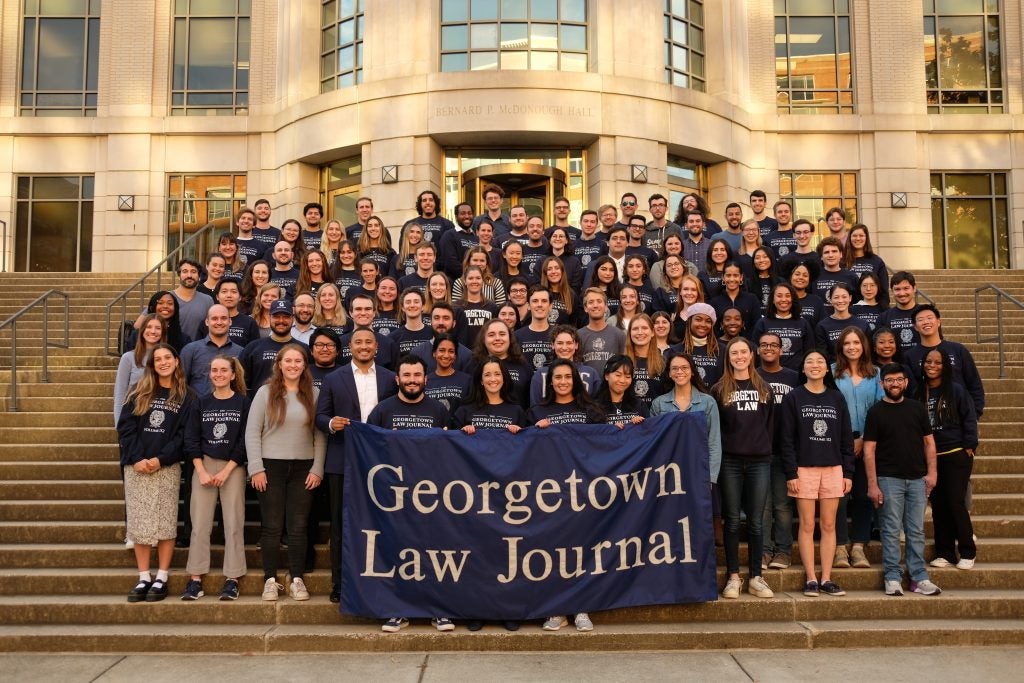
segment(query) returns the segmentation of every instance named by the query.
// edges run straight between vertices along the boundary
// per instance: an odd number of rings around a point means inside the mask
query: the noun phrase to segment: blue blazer
[[[334,416],[346,417],[354,421],[361,421],[361,414],[352,366],[346,363],[324,377],[319,395],[315,421],[317,428],[326,434],[328,439],[325,468],[325,474],[343,474],[344,465],[343,460],[344,430],[339,430],[331,435],[330,422]],[[396,374],[380,365],[376,365],[376,374],[378,397],[378,402],[397,393]]]

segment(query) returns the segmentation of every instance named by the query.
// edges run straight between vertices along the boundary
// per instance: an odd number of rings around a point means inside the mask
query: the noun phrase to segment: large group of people
[[[969,511],[969,484],[985,393],[968,349],[943,337],[939,309],[918,303],[913,273],[890,272],[872,247],[868,226],[848,223],[842,208],[828,210],[824,237],[780,199],[769,216],[765,192],[750,193],[750,218],[738,202],[726,206],[724,227],[711,218],[704,198],[688,193],[670,221],[668,201],[661,193],[648,197],[649,219],[640,214],[635,194],[579,215],[579,226],[569,224],[569,200],[555,198],[553,226],[518,204],[505,213],[502,188],[492,184],[483,189],[484,214],[463,203],[453,208],[454,222],[439,215],[440,197],[428,189],[415,198],[416,216],[398,229],[397,250],[370,197],[357,200],[357,223],[323,222],[323,207],[307,203],[302,216],[272,227],[269,201],[241,210],[204,265],[187,259],[178,263],[178,287],[155,293],[138,319],[118,370],[114,393],[126,498],[127,545],[134,548],[139,576],[129,602],[164,600],[174,545],[188,545],[186,601],[202,598],[218,501],[224,535],[223,600],[236,600],[246,567],[243,532],[247,480],[259,502],[265,600],[310,599],[303,578],[317,564],[312,544],[323,513],[330,522],[331,601],[339,602],[344,433],[353,421],[391,429],[505,430],[511,433],[568,424],[613,424],[626,430],[650,417],[676,411],[701,415],[706,426],[715,540],[724,547],[727,575],[722,598],[737,599],[744,587],[740,548],[745,523],[747,592],[761,599],[774,597],[763,572],[792,565],[794,512],[806,596],[842,596],[833,569],[871,567],[865,548],[879,530],[887,595],[902,595],[901,536],[905,536],[909,591],[937,595],[924,558],[924,506],[932,504],[936,567],[972,568],[977,557]],[[278,583],[281,542],[287,543],[287,584]],[[578,612],[573,623],[582,632],[594,628],[588,613]],[[544,620],[543,629],[556,630],[569,623],[563,614]],[[409,621],[397,614],[382,629],[399,632]],[[441,631],[454,629],[451,618],[439,613],[432,622]],[[185,501],[182,536],[177,529],[179,497]],[[158,571],[151,574],[151,546],[157,547]]]

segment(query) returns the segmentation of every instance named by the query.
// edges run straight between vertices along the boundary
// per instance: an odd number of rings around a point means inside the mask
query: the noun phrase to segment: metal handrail
[[[128,298],[134,290],[138,289],[140,304],[138,308],[142,308],[146,302],[146,280],[156,272],[156,287],[153,291],[160,291],[165,266],[180,257],[184,250],[197,242],[199,238],[216,227],[215,223],[210,222],[193,234],[137,280],[106,305],[105,316],[105,343],[104,348],[107,356],[120,356],[120,349],[111,347],[111,311],[120,302],[121,314],[119,319],[122,323],[128,319]]]
[[[65,292],[55,289],[51,289],[24,307],[0,324],[0,332],[9,326],[11,330],[11,382],[9,411],[17,411],[17,326],[18,320],[41,304],[42,308],[42,382],[48,382],[48,350],[51,346],[65,349],[69,348],[69,297]],[[48,336],[48,318],[49,308],[48,301],[53,296],[63,297],[64,337],[63,343],[51,342]]]
[[[994,291],[996,298],[997,336],[985,339],[981,338],[980,325],[980,315],[976,315],[976,343],[986,343],[997,342],[998,346],[999,368],[999,378],[1006,378],[1005,367],[1005,357],[1003,337],[1003,307],[1002,302],[1004,298],[1020,309],[1024,310],[1024,303],[994,284],[990,283],[974,289],[974,302],[976,311],[980,312],[979,302],[981,293],[987,290]]]

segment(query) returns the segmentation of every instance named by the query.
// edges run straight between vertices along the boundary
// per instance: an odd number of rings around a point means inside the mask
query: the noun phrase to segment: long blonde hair
[[[625,350],[625,355],[636,364],[640,357],[631,336],[631,332],[634,325],[639,322],[645,322],[651,328],[651,339],[648,345],[647,354],[643,357],[646,361],[648,375],[653,378],[657,378],[663,373],[665,365],[664,357],[658,346],[653,321],[650,316],[645,313],[640,313],[633,318],[630,323],[630,332],[626,333]]]
[[[314,317],[312,322],[314,326],[319,327],[327,325],[340,327],[347,325],[347,318],[339,288],[333,282],[328,282],[321,285],[317,291],[315,299],[315,309]],[[320,299],[321,293],[328,289],[333,289],[337,297],[334,314],[330,319],[325,317],[323,308]]]
[[[269,312],[265,314],[261,303],[262,295],[271,289],[278,289],[278,300],[285,298],[285,290],[276,282],[271,281],[263,285],[259,291],[253,302],[254,310],[251,315],[256,321],[259,327],[268,327],[270,323],[269,318]]]
[[[267,424],[272,429],[282,424],[284,420],[286,411],[286,396],[287,392],[281,367],[282,358],[287,353],[293,351],[298,352],[303,358],[305,365],[303,372],[299,379],[297,398],[300,404],[305,408],[307,415],[305,422],[306,426],[312,427],[316,411],[316,402],[314,397],[313,384],[306,351],[298,344],[290,343],[280,349],[275,359],[271,377],[267,384]]]

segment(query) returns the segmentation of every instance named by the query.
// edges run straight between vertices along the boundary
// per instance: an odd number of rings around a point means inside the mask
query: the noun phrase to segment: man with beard
[[[430,322],[434,335],[432,340],[424,341],[412,349],[410,353],[424,360],[427,365],[427,373],[433,372],[436,368],[436,363],[433,357],[433,340],[439,336],[454,331],[456,317],[453,307],[444,301],[434,303],[430,316]],[[468,374],[472,373],[473,369],[472,350],[458,343],[456,351],[456,360],[454,366],[457,371],[464,372]]]
[[[714,235],[714,239],[720,239],[726,241],[730,246],[734,254],[738,254],[742,239],[742,230],[741,226],[743,219],[743,211],[741,206],[734,202],[727,205],[725,210],[726,226],[722,232]]]
[[[298,344],[306,350],[308,359],[308,349],[305,344],[291,336],[293,313],[291,303],[286,300],[276,300],[271,304],[270,315],[271,332],[269,336],[257,339],[248,344],[239,356],[244,371],[250,399],[254,397],[257,390],[271,377],[276,357],[281,348],[290,343]]]
[[[320,226],[323,214],[323,209],[320,203],[306,203],[303,209],[303,215],[307,226],[302,230],[301,237],[307,251],[319,250],[322,238],[323,232]]]
[[[465,253],[471,248],[479,244],[479,240],[473,229],[473,210],[470,204],[463,202],[455,206],[456,221],[453,229],[446,231],[441,235],[438,246],[438,260],[442,269],[452,281],[462,276],[462,266]]]
[[[373,201],[368,197],[359,197],[356,202],[356,206],[357,222],[345,227],[346,237],[354,243],[358,240],[367,221],[373,214]]]
[[[360,293],[353,296],[350,302],[350,313],[354,327],[371,327],[376,313],[376,306],[373,298],[367,294]],[[398,346],[389,337],[374,331],[377,340],[376,363],[389,369],[394,367],[398,359]],[[343,364],[348,363],[351,357],[350,341],[353,333],[349,333],[341,337],[339,347],[340,351],[339,362]]]
[[[494,230],[494,242],[503,248],[506,243],[513,239],[517,240],[525,245],[529,241],[527,230],[528,215],[523,205],[516,205],[510,208],[509,219],[509,229],[506,231],[499,231],[498,225],[491,223]]]
[[[538,216],[533,216],[528,218],[526,226],[526,240],[523,246],[523,258],[520,267],[521,272],[525,272],[528,280],[533,284],[539,283],[541,275],[540,270],[541,263],[550,254],[550,249],[544,237],[544,227],[542,218]]]
[[[303,343],[308,345],[312,334],[316,328],[312,325],[312,321],[315,311],[315,301],[312,295],[308,292],[302,292],[295,296],[293,303],[293,314],[294,320],[291,332],[293,338]]]
[[[328,435],[325,471],[329,490],[330,520],[330,548],[332,587],[329,598],[332,603],[340,603],[340,559],[342,535],[342,512],[344,429],[353,421],[366,422],[370,414],[380,401],[394,394],[397,389],[394,373],[375,364],[374,360],[377,350],[377,339],[371,328],[358,326],[350,335],[351,363],[340,366],[323,379],[317,405],[316,427]],[[327,336],[315,336],[314,344],[326,342]],[[322,335],[325,330],[318,330],[317,335]]]
[[[256,221],[252,231],[252,236],[259,241],[262,246],[260,253],[262,254],[272,250],[274,246],[280,239],[281,234],[279,229],[271,225],[270,220],[272,211],[270,203],[267,199],[261,198],[256,201],[254,208]]]
[[[287,241],[281,240],[273,246],[272,255],[274,266],[270,273],[270,280],[281,286],[285,291],[287,297],[294,296],[296,286],[300,273],[299,269],[293,266],[293,249]]]
[[[710,247],[710,239],[704,235],[705,219],[701,213],[694,211],[688,214],[686,218],[686,234],[683,239],[683,255],[685,260],[696,265],[701,270],[706,263],[707,253]]]
[[[668,202],[667,198],[660,194],[655,193],[649,197],[649,211],[653,219],[646,224],[642,241],[642,245],[655,252],[660,252],[665,237],[672,234],[681,236],[681,231],[678,225],[670,221],[666,217]],[[654,264],[649,262],[649,266]]]
[[[208,310],[214,303],[212,298],[208,295],[197,291],[201,269],[199,263],[190,259],[183,259],[178,264],[177,272],[179,279],[179,285],[171,292],[178,301],[180,326],[182,333],[195,340],[198,336],[199,328],[206,317]]]
[[[422,227],[424,241],[438,245],[444,234],[456,227],[450,220],[439,215],[440,199],[437,193],[431,190],[427,190],[420,193],[416,200],[416,207],[417,217],[413,220]]]
[[[904,398],[908,380],[902,365],[890,362],[881,369],[880,374],[885,396],[867,411],[863,439],[863,455],[868,484],[868,497],[879,509],[884,570],[884,590],[887,595],[903,595],[902,583],[900,533],[905,534],[905,551],[911,591],[925,595],[938,595],[942,591],[930,580],[924,557],[924,517],[929,495],[937,483],[937,459],[936,448],[926,408],[922,403]]]
[[[556,228],[563,228],[571,241],[576,242],[581,236],[581,230],[573,226],[569,223],[568,218],[571,208],[569,200],[563,196],[559,196],[554,199],[553,210],[555,220],[554,224],[546,229],[544,235],[545,239],[549,239],[552,231]]]
[[[396,380],[398,387],[398,393],[380,402],[369,415],[366,423],[390,430],[433,428],[446,428],[449,421],[448,411],[442,403],[425,395],[424,390],[426,383],[426,363],[420,357],[411,354],[403,357],[399,362]],[[409,625],[408,618],[392,617],[382,627],[383,632],[394,633]],[[438,616],[431,621],[438,631],[452,631],[455,627],[450,618]]]

